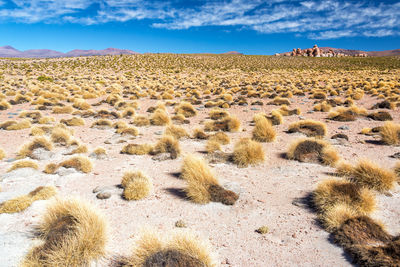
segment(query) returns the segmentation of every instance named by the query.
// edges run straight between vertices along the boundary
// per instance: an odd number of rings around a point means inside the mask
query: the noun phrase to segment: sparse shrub
[[[264,162],[265,158],[264,152],[261,144],[248,138],[242,138],[235,144],[233,154],[233,162],[239,166],[240,167],[247,167],[248,165],[252,165]]]
[[[188,182],[188,186],[185,190],[188,197],[193,201],[200,204],[205,204],[211,201],[216,202],[220,202],[226,205],[232,205],[237,201],[238,197],[233,191],[227,190],[220,186],[218,180],[214,175],[209,167],[202,158],[193,155],[189,155],[184,158],[181,173],[181,177]]]
[[[140,127],[142,126],[146,126],[150,125],[150,120],[147,118],[143,116],[135,116],[133,121],[132,123],[136,126]]]
[[[1,100],[0,103],[0,110],[6,110],[10,108],[11,106],[9,102],[5,100]]]
[[[111,128],[112,126],[113,125],[111,121],[107,119],[100,119],[96,121],[91,125],[91,128]]]
[[[6,155],[3,149],[0,148],[0,160],[3,160],[6,156]]]
[[[290,124],[288,131],[290,133],[299,132],[304,134],[308,136],[309,137],[316,137],[321,138],[325,136],[327,132],[327,129],[325,124],[321,122],[312,120],[301,120],[294,123]]]
[[[202,129],[196,128],[193,131],[193,138],[196,139],[205,140],[209,138],[209,137]]]
[[[188,137],[189,135],[184,128],[180,127],[181,126],[176,126],[172,124],[171,124],[166,127],[164,135],[170,135],[179,140],[180,139],[184,137]]]
[[[3,213],[15,213],[20,212],[28,208],[34,201],[39,200],[44,200],[48,199],[57,194],[57,192],[55,188],[50,186],[46,187],[42,186],[38,187],[27,195],[23,195],[13,199],[9,200],[6,201],[0,204],[0,214]]]
[[[135,115],[135,109],[132,107],[127,107],[127,109],[126,107],[122,113],[122,117],[127,118],[129,118]]]
[[[273,125],[279,125],[283,123],[283,118],[281,114],[278,110],[275,110],[271,111],[271,116],[268,116],[267,118],[272,124]]]
[[[32,155],[32,153],[35,149],[42,148],[46,150],[51,151],[53,148],[53,144],[47,138],[43,137],[37,137],[30,142],[22,146],[18,153],[18,158],[31,157]]]
[[[211,251],[209,243],[201,239],[192,233],[187,231],[170,233],[160,237],[160,235],[148,230],[142,234],[136,244],[133,254],[124,261],[124,266],[177,266],[198,267],[202,266],[207,267],[215,267],[217,264]]]
[[[38,170],[37,169],[39,168],[36,162],[29,160],[22,160],[14,163],[7,171],[8,172],[10,172],[17,169],[22,168],[30,168]]]
[[[207,153],[212,153],[216,151],[221,151],[221,147],[220,143],[214,140],[208,140],[206,144],[206,149]]]
[[[60,123],[64,124],[68,126],[81,126],[85,125],[85,121],[81,118],[74,117],[70,119],[62,119],[61,118]]]
[[[71,158],[61,162],[58,166],[59,167],[69,168],[73,168],[77,170],[85,173],[89,173],[92,169],[93,167],[91,162],[87,157],[81,156],[75,156]]]
[[[12,130],[19,130],[26,129],[31,127],[31,124],[29,120],[25,119],[20,121],[19,121],[10,125],[6,127],[5,126],[5,130],[11,131]],[[2,128],[1,126],[0,128]]]
[[[369,161],[365,160],[360,160],[357,165],[351,168],[348,172],[350,172],[348,179],[353,182],[360,186],[369,188],[380,192],[384,192],[393,188],[396,181],[396,176],[394,172],[380,168],[379,166]],[[341,172],[344,173],[343,169]]]
[[[157,108],[154,112],[150,118],[150,122],[153,126],[154,125],[162,126],[170,123],[170,118],[165,110],[160,108]]]
[[[181,114],[185,116],[187,118],[195,116],[197,113],[197,112],[193,106],[188,102],[181,102],[175,109],[176,114]]]
[[[389,112],[383,111],[377,111],[379,112],[375,112],[368,115],[368,117],[376,121],[392,121],[393,119]]]
[[[400,124],[396,124],[391,122],[386,122],[379,132],[381,136],[381,141],[386,144],[389,145],[400,145]]]
[[[339,159],[337,152],[326,142],[322,140],[311,138],[300,138],[291,144],[287,152],[287,156],[289,159],[296,160],[303,162],[321,163],[327,165],[334,165]]]
[[[375,198],[373,193],[369,189],[361,187],[349,181],[332,179],[328,179],[318,184],[317,188],[313,193],[313,202],[320,212],[325,212],[331,208],[336,204],[343,203],[358,211],[362,214],[368,214],[375,210]]]
[[[38,121],[39,124],[48,124],[56,121],[57,120],[53,117],[49,116],[43,116],[45,117],[41,117]]]
[[[172,136],[168,135],[167,135],[165,136],[164,136],[156,143],[154,147],[150,153],[154,155],[162,153],[170,153],[171,160],[177,158],[180,154],[180,150],[179,141]]]
[[[105,255],[105,247],[107,236],[107,226],[104,217],[94,207],[75,199],[70,199],[66,200],[57,200],[48,207],[37,227],[37,236],[43,241],[42,244],[32,248],[26,256],[22,264],[23,267],[44,266],[89,266],[93,260],[97,260]]]
[[[219,144],[226,145],[230,143],[230,139],[228,135],[226,133],[222,132],[217,132],[209,137],[209,140],[218,142]]]
[[[230,115],[228,111],[221,109],[214,109],[210,111],[209,115],[212,120],[218,120],[223,119],[229,117],[230,117]]]
[[[260,118],[262,119],[257,120],[255,124],[255,126],[252,133],[253,137],[254,140],[260,142],[271,142],[275,140],[276,136],[276,132],[275,130],[269,121],[265,118]]]
[[[61,145],[68,145],[70,140],[71,140],[71,136],[70,132],[66,129],[59,127],[57,127],[52,130],[51,137],[52,142]]]
[[[128,144],[123,147],[121,151],[122,154],[139,155],[144,155],[149,153],[153,150],[153,146],[149,144]]]
[[[56,114],[71,114],[74,110],[75,109],[71,106],[62,106],[60,107],[54,107],[52,110],[53,113]]]
[[[240,120],[234,117],[227,117],[221,120],[210,121],[206,122],[205,127],[205,131],[219,131],[236,132],[240,130]]]
[[[121,183],[121,184],[124,189],[123,193],[123,197],[127,200],[139,200],[144,198],[148,196],[153,186],[151,180],[147,177],[142,173],[142,172],[139,171],[135,172],[126,172],[123,177]]]
[[[139,135],[139,132],[137,128],[135,127],[129,127],[125,128],[121,128],[117,129],[117,131],[116,132],[122,135],[126,135],[137,136]]]

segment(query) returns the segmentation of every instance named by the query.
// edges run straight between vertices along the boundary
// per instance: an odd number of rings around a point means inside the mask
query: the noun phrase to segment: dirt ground
[[[20,146],[30,140],[29,130],[9,131],[0,130],[0,146],[8,155],[0,164],[0,202],[28,192],[41,185],[55,185],[62,197],[78,197],[86,200],[99,208],[105,215],[109,223],[109,241],[107,245],[107,257],[95,265],[108,267],[113,257],[130,255],[135,238],[145,226],[164,232],[174,229],[176,221],[183,220],[190,229],[209,240],[221,266],[351,266],[350,260],[341,248],[332,243],[330,236],[319,224],[315,213],[304,203],[307,196],[315,187],[317,183],[329,177],[335,170],[331,167],[285,159],[284,154],[289,144],[303,135],[286,133],[288,125],[300,119],[314,119],[327,123],[328,134],[325,139],[330,141],[343,159],[355,163],[360,159],[366,158],[386,168],[392,168],[396,162],[390,155],[400,151],[399,147],[380,145],[375,137],[358,134],[362,128],[379,126],[384,123],[359,117],[355,122],[338,122],[326,120],[327,113],[311,112],[314,102],[306,97],[294,96],[290,108],[301,108],[302,114],[284,117],[284,123],[275,127],[277,134],[276,142],[262,144],[266,157],[265,163],[241,169],[230,163],[210,164],[221,183],[240,192],[240,198],[233,207],[217,203],[200,205],[187,200],[181,191],[187,184],[178,176],[185,153],[194,153],[204,156],[205,141],[186,139],[180,141],[182,155],[175,160],[155,161],[148,154],[143,156],[120,154],[122,147],[128,143],[155,143],[165,128],[161,126],[138,127],[141,135],[125,143],[103,142],[114,139],[114,129],[104,130],[90,128],[93,118],[85,118],[85,126],[76,127],[74,136],[89,146],[89,153],[100,145],[107,150],[108,158],[102,160],[92,159],[95,168],[88,174],[74,172],[64,175],[48,175],[41,172],[47,163],[61,161],[64,148],[56,148],[54,156],[47,160],[38,161],[39,171],[23,169],[6,174]],[[0,215],[0,266],[16,266],[34,242],[30,235],[32,228],[38,220],[48,201],[38,201],[21,213]],[[140,170],[153,180],[154,188],[150,196],[141,201],[126,201],[121,196],[122,190],[115,186],[120,183],[123,173],[130,170]],[[377,195],[378,208],[372,217],[383,222],[391,234],[400,233],[400,194],[397,186],[391,195]],[[222,148],[226,152],[232,152],[234,143],[242,137],[250,137],[252,129],[251,123],[253,115],[260,112],[268,113],[277,106],[265,105],[266,99],[263,106],[232,106],[228,112],[240,119],[243,131],[228,134],[232,142]],[[181,125],[190,133],[207,118],[209,109],[199,107],[197,116],[191,119],[190,124]],[[24,103],[0,112],[0,121],[17,118],[18,112],[31,108]],[[100,185],[113,194],[109,199],[101,200],[91,191]],[[156,104],[157,100],[139,99],[139,114],[147,115],[147,108]],[[368,108],[377,101],[366,95],[355,104]],[[343,133],[349,136],[349,142],[339,142],[329,138],[335,133]],[[262,225],[268,226],[270,232],[262,236],[254,231]],[[43,115],[54,116],[58,119],[71,117],[71,115],[55,115],[48,111],[42,111]],[[397,123],[400,119],[400,112],[389,111]],[[173,107],[167,107],[169,113],[173,115]],[[340,126],[348,126],[348,130],[339,130]],[[107,106],[98,106],[96,111]]]

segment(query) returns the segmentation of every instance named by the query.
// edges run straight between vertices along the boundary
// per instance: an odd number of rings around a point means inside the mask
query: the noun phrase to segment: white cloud
[[[1,7],[4,0],[0,0],[0,23],[9,21],[24,23],[44,22],[49,23],[77,23],[90,25],[111,22],[121,22],[148,19],[152,27],[176,30],[207,26],[236,26],[241,29],[249,29],[266,34],[291,32],[301,36],[306,36],[313,39],[329,39],[356,36],[378,37],[399,35],[400,29],[400,2],[391,3],[380,0],[376,1],[352,0],[326,0],[322,2],[314,0],[232,0],[194,1],[195,5],[189,6],[182,0],[72,0],[12,0],[17,8],[6,9]],[[93,12],[94,5],[97,9]],[[90,8],[90,12],[85,12]]]

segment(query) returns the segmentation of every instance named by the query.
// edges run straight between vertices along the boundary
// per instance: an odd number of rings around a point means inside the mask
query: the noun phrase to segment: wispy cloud
[[[135,20],[147,20],[152,27],[174,30],[180,30],[205,26],[234,27],[256,31],[263,34],[282,33],[294,33],[298,36],[305,36],[312,39],[331,39],[356,36],[377,37],[400,35],[400,2],[353,0],[327,0],[322,2],[313,0],[272,0],[268,1],[256,0],[232,0],[194,1],[192,5],[185,4],[184,0],[151,0],[147,1],[141,0],[14,0],[0,0],[0,22],[34,23],[38,22],[53,23],[77,23],[90,25],[112,22],[123,22]]]

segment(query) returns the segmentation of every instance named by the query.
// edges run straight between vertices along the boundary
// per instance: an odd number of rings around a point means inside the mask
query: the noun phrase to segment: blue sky
[[[306,48],[314,45],[363,50],[384,50],[400,48],[400,1],[377,1],[357,0],[351,1],[329,0],[322,1],[306,0],[294,0],[290,1],[278,0],[265,1],[257,0],[243,0],[209,1],[151,0],[147,1],[137,0],[129,1],[123,0],[0,0],[0,45],[10,45],[20,50],[46,48],[66,52],[73,49],[103,49],[109,47],[123,48],[141,52],[204,53],[202,52],[219,53],[235,50],[247,54],[269,54],[288,51],[295,47]]]

